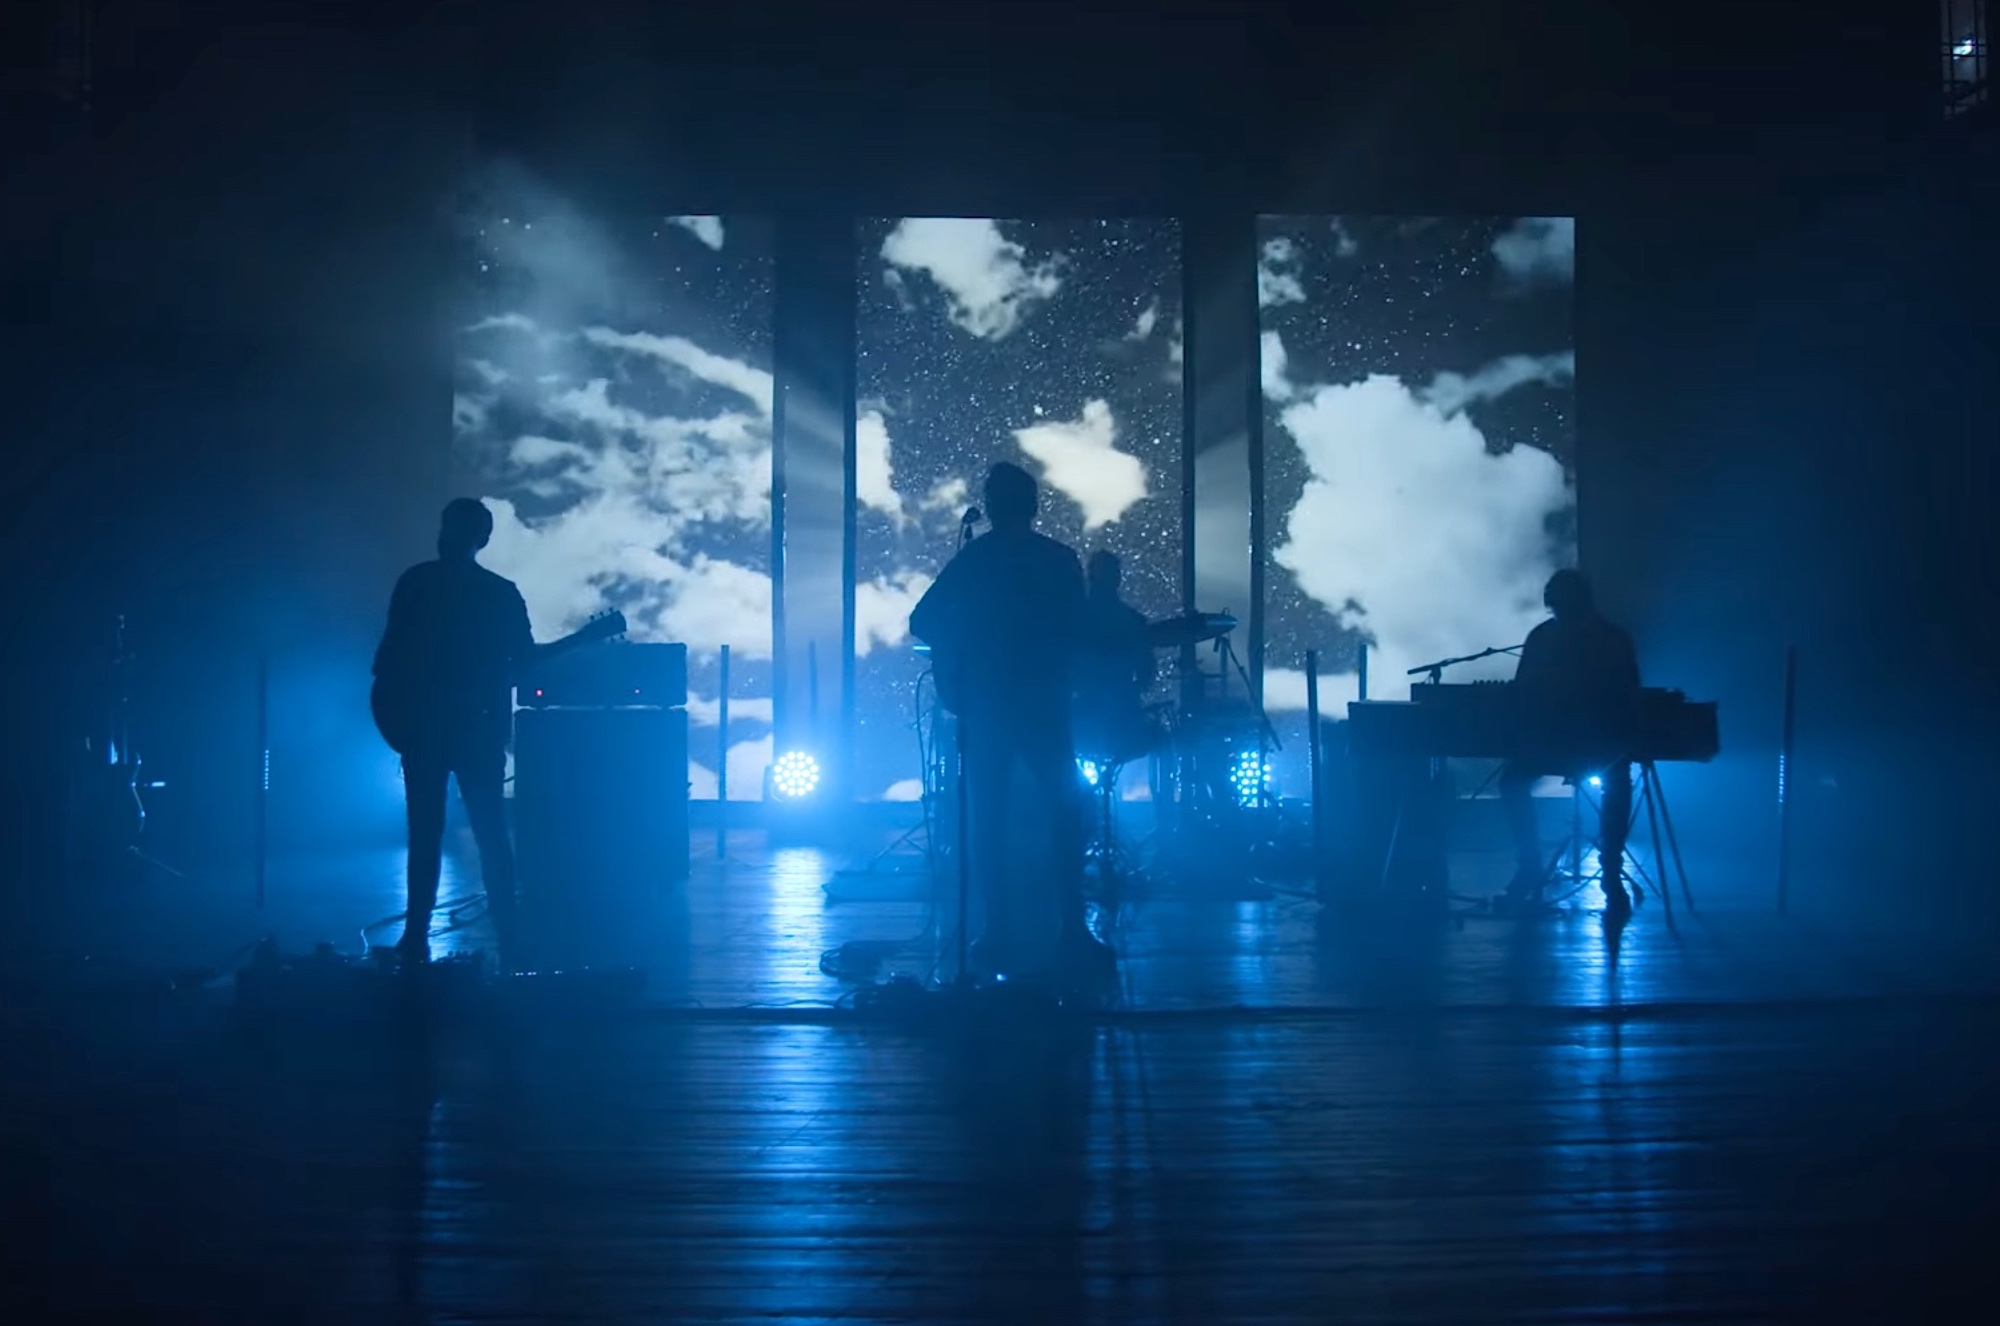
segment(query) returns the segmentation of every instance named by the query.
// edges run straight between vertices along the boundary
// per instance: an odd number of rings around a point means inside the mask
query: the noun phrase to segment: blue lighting
[[[1589,775],[1588,782],[1589,786],[1593,788],[1602,788],[1602,779],[1600,775]]]
[[[1098,784],[1100,776],[1098,766],[1094,761],[1078,758],[1077,763],[1079,771],[1085,783],[1094,789]]]
[[[1269,789],[1271,771],[1260,751],[1246,750],[1238,754],[1231,763],[1228,780],[1240,806],[1253,806],[1260,802]]]
[[[777,758],[770,768],[770,786],[773,793],[779,800],[796,801],[808,797],[819,787],[821,771],[815,758],[804,751],[788,751]]]

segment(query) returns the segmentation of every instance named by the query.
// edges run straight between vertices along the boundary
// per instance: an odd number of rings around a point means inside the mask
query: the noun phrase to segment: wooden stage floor
[[[1986,1319],[2000,1095],[1991,971],[1746,907],[1642,908],[1612,955],[1598,917],[1372,928],[1296,897],[1153,896],[1122,909],[1113,933],[1125,957],[1121,1007],[1103,1018],[987,1003],[919,1026],[855,1022],[829,1010],[845,988],[819,971],[820,954],[849,941],[914,937],[926,922],[923,901],[827,901],[833,862],[804,848],[771,853],[747,836],[681,888],[626,907],[603,952],[646,967],[651,1010],[545,1010],[493,1020],[417,1017],[363,1034],[245,1027],[220,997],[122,977],[221,953],[264,928],[295,948],[396,910],[394,853],[290,864],[261,916],[149,883],[10,969],[0,1031],[4,1318],[237,1322],[1225,1322],[1938,1321]]]

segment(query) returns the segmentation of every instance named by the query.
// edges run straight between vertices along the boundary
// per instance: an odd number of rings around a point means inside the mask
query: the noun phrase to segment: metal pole
[[[1320,712],[1318,650],[1308,650],[1305,655],[1307,708],[1309,728],[1308,748],[1310,763],[1311,828],[1313,854],[1312,869],[1316,892],[1321,890],[1322,864],[1325,846],[1323,804],[1322,738]]]
[[[966,781],[967,766],[962,719],[954,717],[954,744],[957,764],[955,786],[958,928],[956,938],[956,984],[961,990],[970,988],[969,943],[971,873],[969,855],[969,800]]]
[[[1779,819],[1779,836],[1777,860],[1777,909],[1782,915],[1788,911],[1791,831],[1792,817],[1790,789],[1794,742],[1797,674],[1797,646],[1789,646],[1786,651],[1781,742],[1779,755],[1777,788]]]
[[[727,834],[729,723],[730,674],[730,647],[725,643],[720,649],[717,784],[717,843],[716,854],[719,859],[727,855]]]
[[[1358,683],[1358,700],[1367,701],[1369,697],[1369,646],[1365,640],[1359,645],[1357,661]]]
[[[807,645],[808,699],[808,740],[815,748],[815,758],[820,758],[822,753],[817,750],[819,739],[819,672],[817,662],[816,641],[808,640]]]
[[[256,906],[261,910],[266,903],[268,843],[268,805],[270,785],[269,696],[269,658],[260,655],[257,691],[257,739],[260,761],[259,781],[255,805],[254,836],[254,873]]]

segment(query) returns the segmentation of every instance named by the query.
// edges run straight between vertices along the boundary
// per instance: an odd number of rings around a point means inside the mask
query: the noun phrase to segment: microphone
[[[984,518],[983,514],[979,508],[975,506],[967,508],[962,519],[962,526],[970,527],[982,522]]]

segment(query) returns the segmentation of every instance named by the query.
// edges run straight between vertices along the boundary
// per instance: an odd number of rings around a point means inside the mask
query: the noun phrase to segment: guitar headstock
[[[574,633],[580,642],[605,640],[626,634],[628,623],[623,613],[614,607],[592,616]]]

